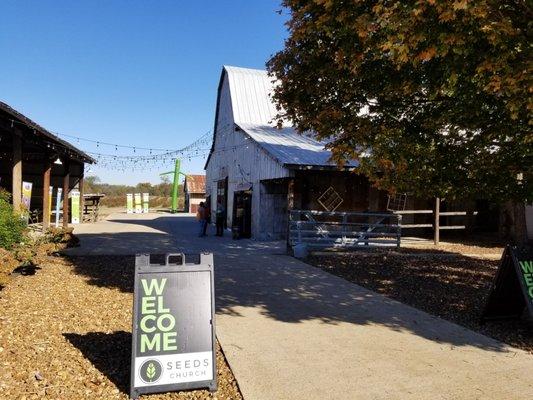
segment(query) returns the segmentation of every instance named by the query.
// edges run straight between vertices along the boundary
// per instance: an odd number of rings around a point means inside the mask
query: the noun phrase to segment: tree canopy
[[[284,49],[273,56],[267,64],[269,71],[278,81],[273,96],[280,109],[280,118],[291,120],[300,131],[314,131],[318,138],[327,142],[335,160],[341,164],[348,159],[359,159],[360,169],[378,187],[389,191],[448,198],[471,198],[533,200],[532,186],[533,142],[531,113],[533,109],[531,67],[531,32],[533,13],[530,2],[518,0],[352,0],[284,0],[283,5],[290,11],[289,34]]]

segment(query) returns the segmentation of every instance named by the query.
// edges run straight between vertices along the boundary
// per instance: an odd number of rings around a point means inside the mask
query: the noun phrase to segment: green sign
[[[80,192],[76,190],[72,190],[70,195],[71,199],[71,220],[72,224],[79,224],[80,222]]]
[[[133,213],[134,209],[133,202],[133,194],[127,194],[126,197],[127,197],[126,201],[127,203],[126,205],[127,213]]]
[[[135,193],[134,195],[135,213],[142,213],[142,205],[141,194],[139,193]]]
[[[150,255],[137,255],[136,260],[134,291],[134,304],[132,338],[131,389],[131,397],[136,398],[141,394],[200,388],[208,388],[212,391],[216,390],[216,359],[215,354],[213,254],[200,254],[200,263],[185,263],[185,256],[181,254],[167,255],[164,265],[150,263]],[[179,263],[171,263],[172,258],[179,259]]]
[[[149,193],[144,193],[142,194],[143,206],[143,213],[148,213],[149,211],[149,197],[150,197]]]
[[[482,320],[506,318],[517,318],[522,316],[526,310],[533,319],[533,249],[528,246],[507,246],[503,253],[499,268],[494,279],[484,312],[482,316]]]

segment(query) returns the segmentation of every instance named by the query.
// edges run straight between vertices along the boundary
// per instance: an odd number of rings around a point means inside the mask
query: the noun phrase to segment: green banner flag
[[[131,193],[126,195],[127,197],[127,202],[126,206],[127,212],[128,214],[133,213],[133,194],[132,195]]]
[[[142,194],[143,204],[143,213],[148,213],[149,211],[149,193],[144,193]]]
[[[134,195],[135,209],[135,213],[142,213],[142,203],[141,194],[139,193],[135,193]]]
[[[80,192],[76,190],[72,190],[70,195],[71,199],[71,220],[72,224],[79,224],[80,222]]]

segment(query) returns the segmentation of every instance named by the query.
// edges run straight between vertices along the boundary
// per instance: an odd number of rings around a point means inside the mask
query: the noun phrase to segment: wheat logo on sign
[[[144,362],[141,366],[139,372],[141,380],[146,383],[153,383],[157,382],[160,378],[162,373],[162,366],[160,362],[154,359],[149,359]]]

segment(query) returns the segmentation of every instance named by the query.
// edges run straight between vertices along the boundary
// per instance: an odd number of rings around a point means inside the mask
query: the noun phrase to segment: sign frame
[[[134,290],[133,303],[132,330],[131,365],[130,370],[130,399],[138,399],[140,395],[156,393],[160,393],[185,390],[202,389],[207,389],[215,393],[217,389],[216,342],[215,321],[214,265],[212,253],[200,253],[200,261],[198,264],[194,263],[186,263],[186,255],[183,253],[169,253],[165,255],[165,264],[153,264],[151,263],[149,254],[137,254],[135,264]],[[212,379],[199,381],[165,384],[135,387],[137,369],[136,367],[137,339],[139,327],[139,304],[138,300],[139,294],[137,290],[143,275],[148,276],[152,274],[175,274],[202,273],[206,272],[210,274],[210,299],[211,327],[210,331],[211,335],[210,345],[212,372]],[[170,262],[172,257],[180,257],[182,262],[179,264]],[[188,354],[176,351],[175,355],[182,354]]]
[[[531,270],[533,261],[533,248],[526,246],[515,246],[507,245],[504,249],[500,263],[489,292],[481,318],[482,323],[486,321],[506,319],[519,319],[526,311],[530,318],[533,319],[533,297],[530,292],[533,287],[528,287],[531,277],[526,275],[532,275],[532,273],[526,273],[522,264],[527,265]]]

